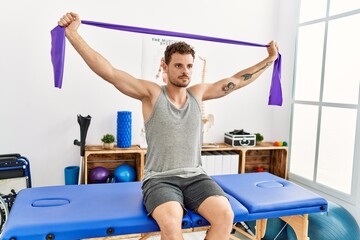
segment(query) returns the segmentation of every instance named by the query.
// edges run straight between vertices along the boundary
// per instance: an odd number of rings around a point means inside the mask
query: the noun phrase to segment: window
[[[360,75],[358,71],[360,67],[358,58],[360,54],[360,38],[357,30],[360,23],[360,1],[348,0],[301,0],[298,31],[295,67],[295,76],[292,106],[292,120],[289,177],[309,186],[349,202],[354,202],[356,194],[354,185],[357,181],[355,172],[359,163],[357,157],[360,153],[359,149],[356,145],[360,140],[356,133],[360,122],[359,115],[359,91]]]

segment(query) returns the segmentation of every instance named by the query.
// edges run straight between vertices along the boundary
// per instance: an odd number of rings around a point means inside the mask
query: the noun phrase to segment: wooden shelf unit
[[[143,178],[144,168],[145,155],[146,151],[135,145],[134,145],[129,148],[119,148],[115,147],[112,149],[105,149],[100,145],[85,145],[84,164],[84,182],[85,184],[89,183],[88,176],[92,169],[98,166],[102,166],[108,169],[112,174],[115,168],[121,164],[128,164],[134,167],[136,170],[137,177],[136,178],[138,182]]]
[[[223,143],[217,144],[205,144],[201,151],[231,151],[237,153],[239,156],[239,167],[238,172],[240,173],[255,172],[260,166],[264,170],[280,177],[287,179],[287,147],[283,146],[274,146],[270,143],[263,143],[259,145],[251,147],[236,147]],[[114,149],[108,150],[99,145],[88,145],[85,147],[84,162],[84,181],[86,185],[88,182],[88,175],[92,169],[98,166],[103,166],[113,172],[115,168],[121,164],[127,163],[135,168],[137,173],[137,181],[139,181],[143,178],[146,153],[146,149],[143,149],[138,146],[134,145],[129,148],[119,148],[115,147]]]
[[[260,145],[249,147],[234,147],[225,143],[213,144],[205,144],[206,147],[203,147],[202,151],[229,151],[236,152],[239,156],[239,168],[238,172],[241,173],[255,172],[260,166],[266,171],[283,178],[287,180],[287,146],[275,146],[271,143],[265,142]]]

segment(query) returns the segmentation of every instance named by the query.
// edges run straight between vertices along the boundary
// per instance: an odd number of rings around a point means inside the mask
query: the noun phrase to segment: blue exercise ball
[[[107,180],[110,174],[109,170],[104,167],[100,166],[94,168],[90,171],[89,178],[90,182],[93,183],[105,183]]]
[[[126,164],[122,164],[118,166],[114,171],[115,182],[131,182],[136,180],[136,173],[135,168],[130,165]]]
[[[328,202],[328,213],[315,213],[309,214],[309,220],[308,235],[310,239],[323,240],[360,240],[360,231],[359,226],[353,216],[343,207],[337,204],[332,202]],[[287,231],[289,240],[297,240],[296,236],[292,228],[288,225]]]

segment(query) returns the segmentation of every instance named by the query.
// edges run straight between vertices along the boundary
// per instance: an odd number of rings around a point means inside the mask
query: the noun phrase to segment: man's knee
[[[167,202],[156,207],[151,216],[155,219],[159,226],[161,231],[168,234],[181,232],[181,227],[183,215],[183,209],[179,202],[173,201],[169,202]]]
[[[215,196],[205,200],[203,204],[200,206],[199,211],[200,214],[209,221],[211,227],[207,233],[206,239],[211,240],[222,240],[229,239],[231,231],[233,227],[234,214],[228,199],[222,196]]]
[[[224,208],[223,210],[219,212],[219,214],[216,219],[215,224],[223,224],[228,226],[232,226],[234,218],[234,213],[231,208]]]
[[[234,214],[231,208],[221,208],[210,220],[211,226],[215,227],[217,226],[221,227],[225,229],[231,229],[233,224],[234,216]]]
[[[199,211],[200,214],[204,217],[210,222],[212,226],[217,225],[228,226],[232,226],[234,217],[234,214],[228,199],[222,196],[213,196],[204,201],[204,203],[200,206]]]

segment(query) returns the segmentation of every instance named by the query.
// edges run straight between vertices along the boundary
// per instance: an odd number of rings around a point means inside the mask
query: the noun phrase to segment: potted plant
[[[262,134],[260,133],[255,133],[256,139],[256,145],[259,146],[268,146],[269,144],[270,143],[263,142],[264,138]]]
[[[268,147],[273,146],[273,143],[271,142],[266,142],[262,140],[264,140],[264,136],[260,133],[255,133],[256,139],[256,145],[260,147]]]
[[[115,139],[114,135],[110,134],[106,134],[102,137],[101,141],[103,142],[103,147],[106,149],[112,149],[114,146]]]
[[[256,142],[262,142],[264,139],[263,135],[259,133],[255,133],[256,138]]]

